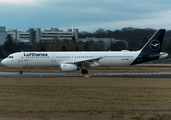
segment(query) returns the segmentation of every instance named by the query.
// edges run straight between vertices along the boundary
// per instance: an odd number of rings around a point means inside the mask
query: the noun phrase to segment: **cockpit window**
[[[13,58],[13,56],[9,56],[6,58]]]

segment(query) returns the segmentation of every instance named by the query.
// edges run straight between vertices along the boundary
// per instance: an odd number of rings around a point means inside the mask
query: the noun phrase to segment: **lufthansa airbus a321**
[[[121,50],[123,51],[112,51],[94,52],[96,51],[88,52],[19,52],[11,54],[6,58],[1,61],[2,64],[6,66],[12,67],[16,67],[20,68],[19,74],[22,74],[22,67],[59,67],[61,71],[68,71],[66,72],[74,71],[82,69],[82,74],[87,74],[88,72],[87,68],[92,67],[103,67],[128,66],[142,63],[167,57],[168,55],[167,53],[161,52],[160,52],[165,32],[165,29],[160,29],[153,35],[141,50],[135,51]]]

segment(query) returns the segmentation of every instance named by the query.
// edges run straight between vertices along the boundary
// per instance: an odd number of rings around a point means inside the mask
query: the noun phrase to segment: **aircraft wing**
[[[74,61],[66,61],[65,64],[75,64],[79,66],[86,67],[90,67],[95,66],[93,67],[101,65],[97,62],[101,59],[103,58],[101,57],[95,57],[97,58],[85,59]]]

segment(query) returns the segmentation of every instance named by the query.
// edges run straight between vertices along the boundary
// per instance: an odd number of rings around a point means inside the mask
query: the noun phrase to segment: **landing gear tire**
[[[19,74],[22,74],[24,72],[20,71],[19,70]]]
[[[87,74],[89,72],[85,69],[82,69],[82,74]]]
[[[21,67],[19,73],[20,74],[24,73],[23,72]]]

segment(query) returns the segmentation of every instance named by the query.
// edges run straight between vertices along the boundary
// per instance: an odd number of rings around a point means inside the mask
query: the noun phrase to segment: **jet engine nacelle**
[[[63,71],[67,72],[70,71],[74,71],[78,70],[77,65],[73,64],[61,64],[60,66],[60,70]]]

